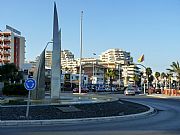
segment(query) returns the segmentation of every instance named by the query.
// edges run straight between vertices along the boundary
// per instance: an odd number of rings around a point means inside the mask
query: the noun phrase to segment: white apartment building
[[[52,61],[52,51],[46,51],[45,54],[45,66],[47,67],[51,67]]]
[[[97,64],[101,62],[99,59],[93,58],[83,58],[82,57],[81,62],[82,65],[87,64]],[[79,67],[80,63],[80,58],[78,58],[77,60],[77,64]]]
[[[133,60],[130,55],[130,52],[127,52],[120,49],[110,49],[100,55],[100,59],[92,58],[82,58],[81,60],[84,74],[88,75],[88,80],[95,84],[100,84],[104,82],[104,78],[105,72],[104,74],[104,69],[116,69],[120,67],[121,72],[122,76],[120,80],[118,78],[117,82],[119,85],[118,81],[123,82],[126,87],[129,84],[134,84],[134,77],[137,73],[139,76],[139,68],[131,62],[133,62]],[[66,72],[69,72],[74,74],[78,74],[79,70],[78,68],[80,64],[80,60],[79,58],[75,60],[74,57],[74,55],[68,50],[64,50],[62,51],[61,52],[61,62],[62,70]],[[52,57],[52,51],[46,51],[45,58],[45,60],[46,68],[51,67]],[[101,73],[101,69],[98,67],[101,66],[102,66],[102,71]],[[94,72],[94,76],[93,74]]]
[[[61,53],[61,59],[74,59],[74,55],[71,51],[67,50],[62,50]]]
[[[139,75],[140,74],[139,67],[138,67],[134,64],[130,64],[132,65],[124,65],[120,68],[122,68],[122,77],[124,82],[124,86],[128,86],[128,84],[134,84],[135,83],[134,79],[135,75]]]
[[[76,65],[77,67],[77,62],[78,61],[74,60],[74,54],[68,50],[62,50],[61,53],[61,64],[62,68],[61,66],[62,69],[67,71],[67,70],[71,72],[74,72]],[[52,61],[52,51],[46,51],[45,56],[45,66],[47,67],[51,67]]]
[[[21,37],[21,32],[7,25],[6,24],[6,29],[4,31],[0,31],[0,64],[13,63],[21,70],[24,63],[25,59],[25,39],[22,35]]]
[[[132,59],[130,56],[130,52],[127,52],[117,48],[118,49],[109,49],[104,52],[100,55],[100,60],[103,62],[111,63],[113,62],[117,63],[122,64],[132,63],[133,60]]]

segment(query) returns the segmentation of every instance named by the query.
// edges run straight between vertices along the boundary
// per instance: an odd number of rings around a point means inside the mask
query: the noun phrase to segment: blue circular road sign
[[[33,90],[36,86],[36,81],[34,79],[30,78],[28,79],[24,82],[25,89],[26,88],[28,90]]]

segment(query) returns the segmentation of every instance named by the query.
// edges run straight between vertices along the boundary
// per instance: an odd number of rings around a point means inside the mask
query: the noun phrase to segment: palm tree
[[[161,76],[161,79],[164,79],[166,77],[166,73],[162,72],[160,76]]]
[[[147,82],[147,88],[149,88],[149,86],[148,82],[151,83],[152,83],[153,79],[152,74],[152,69],[149,67],[146,68]]]
[[[167,86],[167,79],[166,81],[167,77],[166,73],[162,72],[161,74],[161,78],[163,81],[163,85],[165,89]]]
[[[65,68],[66,73],[69,69],[68,67],[65,67]]]
[[[157,89],[158,80],[159,82],[160,73],[159,72],[155,72],[156,83],[156,87]]]
[[[149,77],[152,73],[152,69],[149,67],[147,68],[146,69],[146,75]]]
[[[140,86],[141,82],[141,77],[136,74],[135,75],[133,78],[135,85]]]
[[[106,78],[109,78],[110,82],[110,85],[112,85],[112,82],[115,77],[118,76],[117,72],[116,71],[112,69],[108,69],[105,75]]]
[[[167,73],[167,76],[166,74],[169,86],[169,89],[171,89],[171,79],[173,75],[172,73]]]
[[[180,80],[180,66],[178,60],[176,64],[176,62],[172,62],[172,65],[170,65],[171,68],[166,69],[171,73],[175,74],[177,78],[178,84],[178,88],[179,90]]]

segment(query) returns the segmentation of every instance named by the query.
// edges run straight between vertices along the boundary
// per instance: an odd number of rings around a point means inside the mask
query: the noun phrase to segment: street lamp
[[[121,69],[120,64],[118,64],[119,74],[119,89],[120,91],[121,83]]]
[[[120,90],[121,80],[121,64],[119,63],[115,63],[119,65],[117,67],[119,74],[119,88]]]
[[[144,74],[146,77],[146,67],[144,65],[140,64],[136,64],[134,65],[139,65],[143,67],[144,69]],[[145,81],[145,76],[144,78],[144,94],[146,94],[146,90]],[[147,86],[148,84],[148,75],[147,77]]]
[[[95,71],[94,61],[93,63],[93,76],[92,81],[94,85],[94,81]],[[94,52],[93,55],[96,55]]]
[[[83,15],[83,11],[81,11],[81,15],[80,24],[80,63],[79,76],[79,94],[81,94],[81,90],[82,80],[82,66],[81,62],[82,58],[82,43],[83,45],[82,40],[82,25]]]
[[[49,41],[49,43],[48,41],[44,49],[45,51],[47,47],[50,43],[53,43],[53,41]]]

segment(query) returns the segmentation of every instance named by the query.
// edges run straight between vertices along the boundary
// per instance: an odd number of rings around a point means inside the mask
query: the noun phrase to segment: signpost
[[[29,112],[30,96],[30,91],[33,90],[35,89],[36,85],[36,81],[34,79],[30,78],[28,78],[24,83],[24,85],[27,91],[28,90],[29,91],[28,94],[28,99],[26,113],[26,118],[28,118]]]

